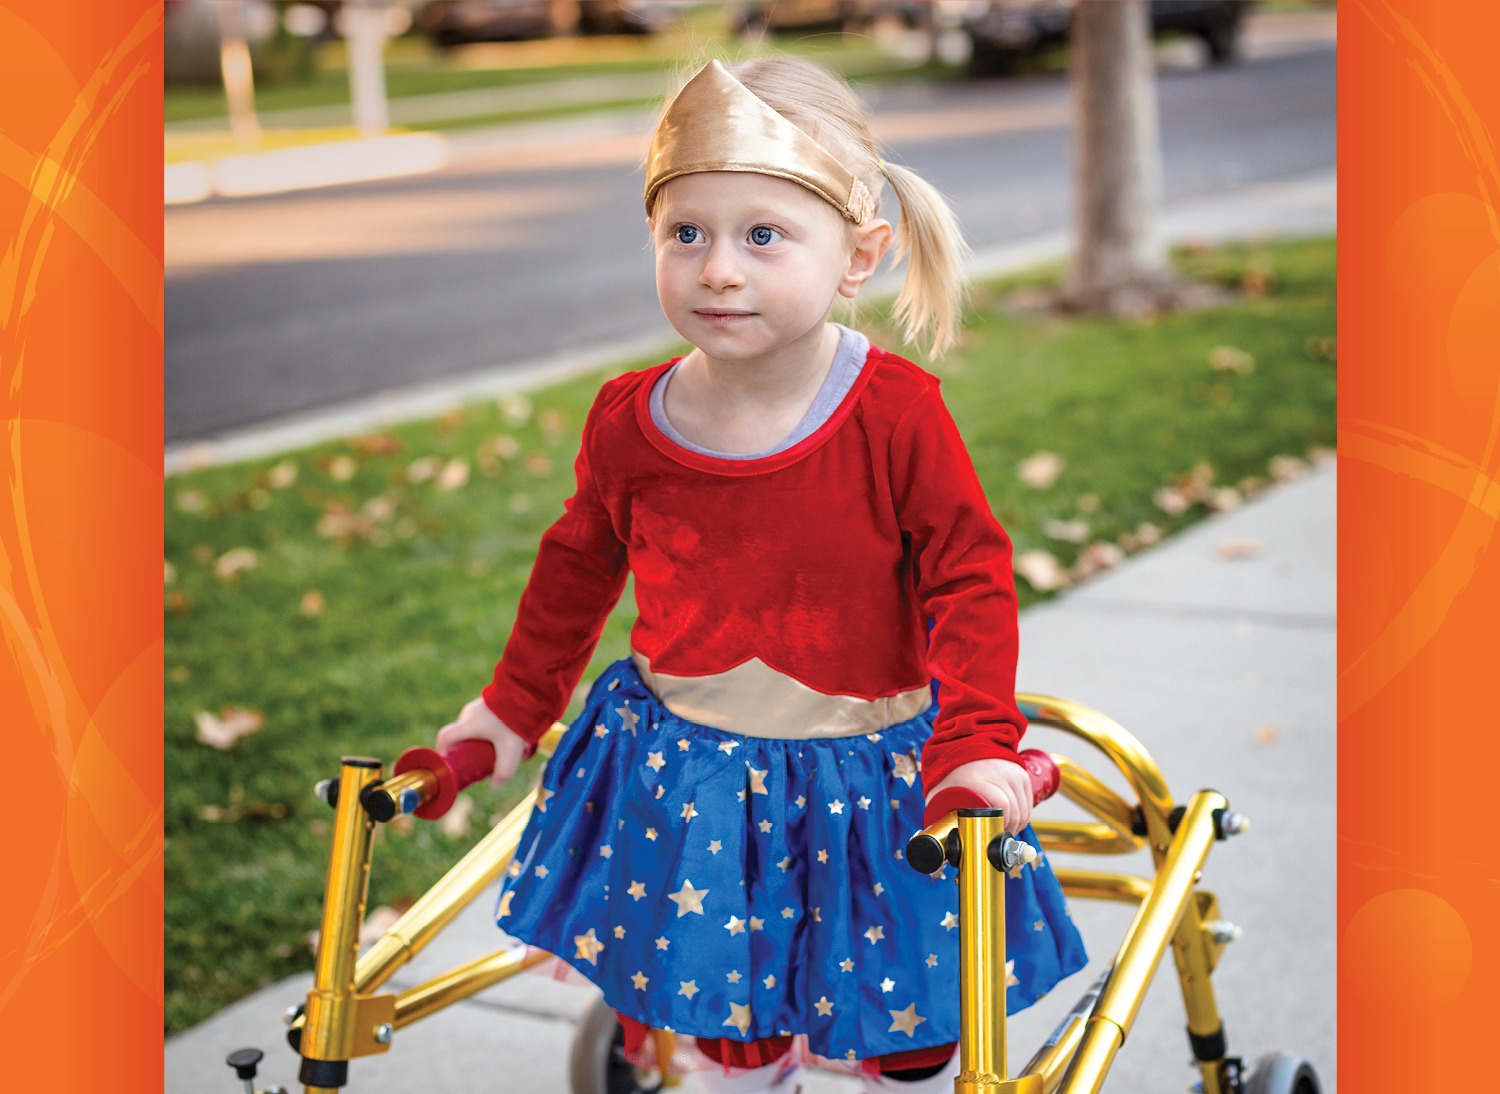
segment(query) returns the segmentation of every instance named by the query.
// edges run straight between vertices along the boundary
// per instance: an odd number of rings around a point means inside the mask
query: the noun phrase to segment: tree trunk
[[[228,2],[217,5],[217,15],[220,34],[220,65],[227,101],[231,132],[236,139],[246,142],[258,141],[261,131],[255,111],[252,68],[243,8],[240,2]]]
[[[1149,17],[1144,0],[1080,0],[1074,9],[1071,33],[1072,78],[1076,105],[1077,250],[1063,293],[1064,304],[1074,310],[1115,314],[1144,314],[1176,305],[1179,291],[1156,227],[1161,193],[1162,164]]]

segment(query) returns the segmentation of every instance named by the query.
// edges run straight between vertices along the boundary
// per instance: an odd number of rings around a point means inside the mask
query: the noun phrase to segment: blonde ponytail
[[[875,194],[878,213],[883,181],[889,182],[902,210],[892,257],[893,265],[905,259],[908,267],[893,310],[906,342],[925,347],[930,357],[939,357],[957,342],[966,294],[964,263],[968,250],[952,210],[938,190],[907,168],[885,163],[870,128],[866,108],[846,83],[818,64],[790,56],[770,55],[730,64],[731,72],[752,92],[833,154]]]
[[[908,343],[927,342],[931,356],[940,357],[957,342],[966,294],[965,258],[969,252],[951,207],[933,186],[905,167],[886,163],[881,170],[897,197],[902,214],[894,246],[893,264],[906,260],[907,267],[903,283],[894,305],[894,313]]]

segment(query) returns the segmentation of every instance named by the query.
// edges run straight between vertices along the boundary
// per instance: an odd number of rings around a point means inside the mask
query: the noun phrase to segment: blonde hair
[[[875,195],[878,213],[884,181],[889,183],[897,198],[901,214],[893,249],[893,264],[907,261],[904,281],[893,307],[906,342],[925,346],[932,357],[942,356],[957,340],[966,293],[964,260],[968,252],[953,211],[940,193],[910,169],[886,162],[870,129],[865,106],[843,80],[816,63],[791,56],[771,55],[726,64],[745,87],[829,151]]]

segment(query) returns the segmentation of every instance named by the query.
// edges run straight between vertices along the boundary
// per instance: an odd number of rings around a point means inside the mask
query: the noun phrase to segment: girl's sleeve
[[[928,792],[962,764],[991,757],[1014,761],[1027,722],[1015,703],[1015,681],[1018,652],[1018,616],[1010,540],[991,511],[962,438],[934,385],[912,402],[896,425],[892,438],[891,464],[892,494],[903,535],[909,538],[916,567],[916,590],[931,624],[928,653],[928,670],[939,683],[940,712],[923,752],[922,779]]]
[[[563,712],[597,644],[608,616],[623,592],[628,569],[626,547],[617,536],[591,464],[590,455],[599,405],[597,401],[586,422],[576,466],[576,492],[565,504],[565,513],[542,537],[532,572],[519,604],[516,622],[490,683],[481,691],[484,702],[507,726],[534,746]]]

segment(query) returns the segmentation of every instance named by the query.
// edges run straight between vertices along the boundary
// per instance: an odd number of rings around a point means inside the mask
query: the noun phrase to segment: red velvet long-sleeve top
[[[605,383],[588,416],[576,465],[577,489],[562,516],[545,534],[509,641],[482,698],[505,724],[533,743],[562,714],[631,572],[639,611],[630,643],[655,671],[688,678],[723,673],[754,658],[821,694],[879,699],[940,682],[940,712],[923,755],[923,782],[929,790],[961,764],[980,758],[1013,758],[1026,724],[1014,701],[1018,619],[1009,539],[990,511],[963,441],[939,394],[938,379],[894,354],[872,347],[854,386],[822,427],[793,447],[759,459],[731,460],[695,453],[666,438],[650,417],[649,392],[671,361]]]

